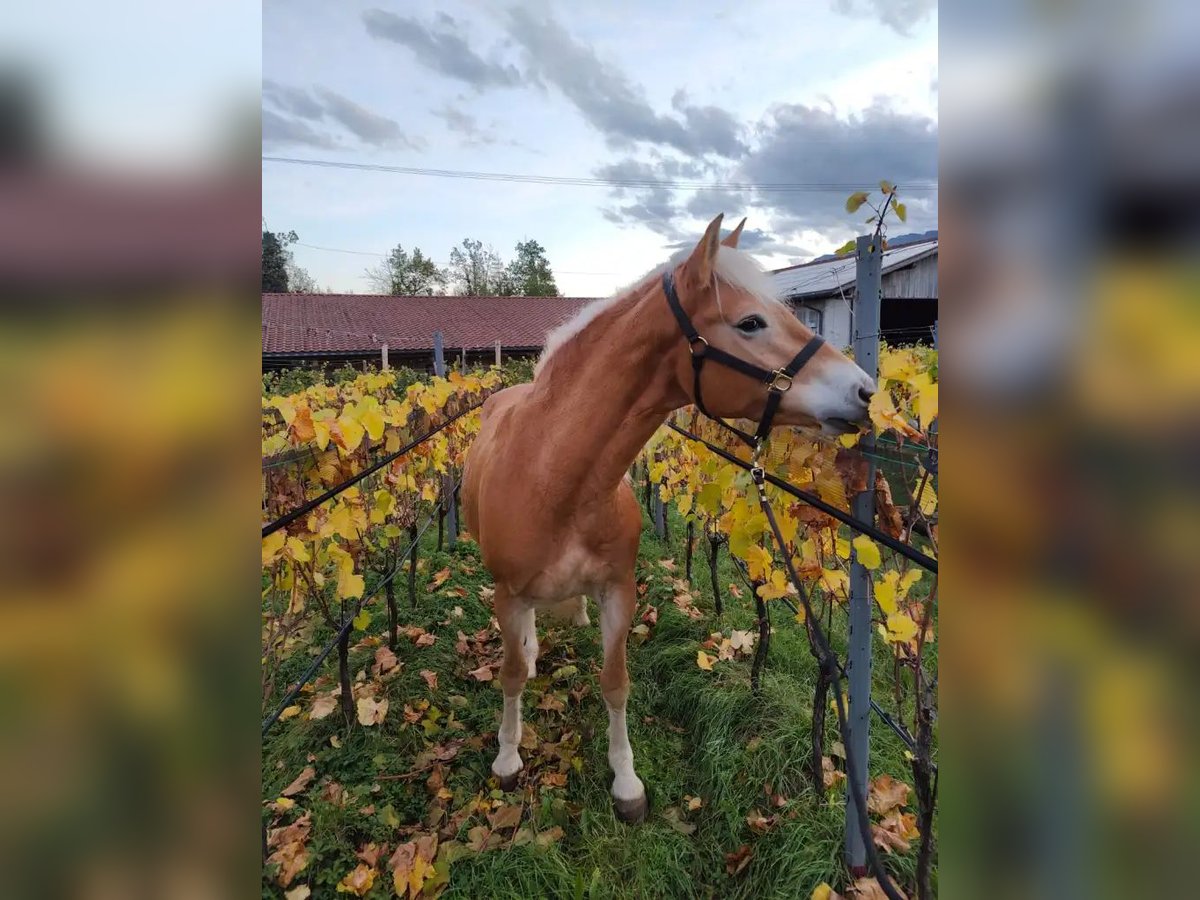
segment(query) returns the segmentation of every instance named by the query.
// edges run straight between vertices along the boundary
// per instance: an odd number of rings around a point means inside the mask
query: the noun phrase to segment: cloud
[[[899,185],[910,212],[909,230],[936,224],[936,193],[916,190],[919,185],[937,184],[937,122],[923,115],[897,111],[886,101],[878,98],[871,106],[854,115],[840,119],[832,109],[790,104],[775,107],[772,116],[758,127],[759,143],[740,165],[736,180],[757,183],[802,183],[828,189],[790,192],[757,192],[756,202],[786,221],[791,228],[835,232],[861,227],[862,221],[845,213],[844,201],[850,190],[839,187],[850,183],[870,186],[885,178]],[[905,185],[914,189],[905,194]]]
[[[444,121],[448,129],[463,135],[465,145],[472,146],[483,146],[495,144],[499,139],[494,131],[481,127],[474,116],[447,105],[439,110],[431,110],[432,114]]]
[[[690,107],[682,97],[676,108],[683,116],[683,121],[656,113],[649,104],[640,88],[615,66],[600,59],[590,47],[576,40],[555,20],[537,15],[526,8],[513,8],[508,15],[508,33],[525,49],[528,68],[546,83],[558,89],[613,146],[625,146],[638,142],[668,146],[689,154],[713,153],[734,158],[746,150],[740,138],[740,128],[732,115],[715,107]]]
[[[302,89],[286,85],[264,78],[262,85],[263,98],[271,102],[282,111],[310,120],[318,121],[323,117],[324,111],[320,103],[315,100],[308,92]]]
[[[937,0],[833,0],[832,7],[844,15],[859,16],[867,15],[876,18],[903,36],[908,36],[913,26],[919,23],[938,7]]]
[[[262,109],[262,144],[308,146],[321,149],[338,149],[339,145],[331,135],[317,131],[304,121],[286,117],[270,109]]]
[[[362,18],[368,33],[378,39],[390,41],[409,48],[424,66],[443,75],[469,84],[479,89],[490,87],[516,87],[526,83],[526,78],[513,65],[485,59],[473,50],[465,37],[458,33],[459,23],[449,15],[440,12],[435,16],[436,30],[423,24],[414,18],[404,17],[379,9],[364,11]]]
[[[314,91],[321,99],[326,114],[339,123],[365,143],[378,146],[392,146],[401,145],[416,149],[421,146],[421,142],[405,135],[396,121],[381,115],[373,113],[360,105],[325,87],[317,86]]]
[[[758,253],[800,259],[818,253],[820,239],[840,244],[852,233],[863,230],[868,210],[852,217],[843,206],[852,184],[868,187],[885,178],[898,184],[908,211],[908,223],[890,223],[892,233],[919,231],[937,226],[936,192],[917,190],[922,185],[937,185],[937,123],[925,116],[897,111],[886,100],[877,100],[872,106],[852,116],[840,118],[832,108],[790,104],[778,106],[756,127],[757,143],[737,164],[720,166],[694,160],[626,158],[594,170],[597,176],[629,181],[707,180],[714,183],[805,185],[804,190],[780,191],[717,189],[692,190],[664,185],[615,187],[611,194],[615,203],[601,211],[607,220],[623,226],[641,225],[666,239],[671,250],[695,241],[697,226],[723,212],[732,222],[745,215],[751,219],[741,245]]]
[[[365,144],[383,147],[401,146],[416,149],[425,145],[422,139],[407,136],[393,119],[374,113],[331,89],[318,85],[311,91],[265,79],[263,83],[263,100],[276,109],[263,108],[263,143],[304,145],[328,149],[337,149],[340,143],[329,134],[315,130],[309,123],[332,121],[339,124]]]

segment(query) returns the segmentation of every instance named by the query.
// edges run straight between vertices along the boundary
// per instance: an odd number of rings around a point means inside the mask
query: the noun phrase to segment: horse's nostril
[[[858,388],[858,395],[860,399],[864,404],[868,404],[873,397],[874,391],[863,387]]]

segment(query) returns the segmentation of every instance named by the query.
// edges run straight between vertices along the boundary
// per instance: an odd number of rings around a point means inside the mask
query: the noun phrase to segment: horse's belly
[[[569,549],[532,579],[520,593],[525,600],[539,606],[555,604],[566,598],[583,594],[594,594],[598,586],[611,579],[611,565],[584,548],[576,546]]]

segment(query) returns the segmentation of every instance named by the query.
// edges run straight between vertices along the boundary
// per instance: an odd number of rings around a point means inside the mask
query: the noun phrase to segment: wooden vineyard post
[[[388,617],[388,645],[390,649],[395,650],[398,638],[398,616],[394,586],[394,578],[389,578],[386,584],[386,594]],[[394,563],[399,566],[399,559]]]
[[[437,547],[439,551],[443,549],[443,544],[446,531],[446,519],[449,515],[449,546],[454,546],[457,534],[456,519],[452,496],[454,481],[453,477],[448,474],[442,476],[442,488],[439,500],[438,529],[438,536]],[[444,354],[443,337],[441,332],[437,330],[434,334],[434,361],[435,375],[442,378],[446,377],[447,372]]]
[[[686,579],[690,586],[692,582],[692,565],[694,538],[694,526],[693,519],[688,518],[686,528],[686,542],[685,571]]]
[[[718,577],[718,556],[720,544],[720,538],[715,532],[709,533],[706,526],[707,543],[709,550],[708,557],[715,610],[718,617],[723,615],[723,606]]]
[[[850,579],[850,625],[848,645],[847,673],[849,684],[848,726],[850,739],[846,751],[855,764],[852,768],[858,775],[859,787],[864,797],[867,793],[868,743],[870,714],[872,581],[870,571],[857,561],[857,551],[852,551]],[[882,251],[877,238],[860,235],[857,240],[856,289],[853,310],[854,353],[856,364],[877,380],[880,316]],[[853,800],[852,788],[847,777],[845,841],[845,861],[855,878],[867,874],[866,853],[857,807]],[[857,520],[873,525],[875,518],[873,436],[869,434],[861,438],[859,444],[867,459],[866,489],[852,497],[852,513]]]
[[[759,595],[758,589],[763,582],[753,581],[754,597],[758,628],[758,639],[756,643],[750,678],[752,693],[756,698],[760,696],[761,684],[761,673],[766,661],[770,640],[770,625],[768,612],[763,598]]]
[[[409,537],[411,544],[409,555],[408,588],[410,602],[410,606],[415,608],[416,604],[415,580],[417,564],[418,545],[418,529],[415,523],[409,527]]]

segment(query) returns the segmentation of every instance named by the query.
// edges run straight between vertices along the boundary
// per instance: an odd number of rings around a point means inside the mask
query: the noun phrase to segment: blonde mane
[[[556,328],[547,335],[543,351],[535,367],[535,378],[555,351],[561,346],[583,330],[598,316],[649,282],[681,264],[694,250],[690,247],[685,247],[676,253],[667,261],[607,298],[589,303],[572,318]],[[718,281],[749,293],[766,303],[780,303],[784,302],[768,273],[747,253],[723,245],[718,248],[715,269]],[[720,307],[719,286],[715,297]]]

